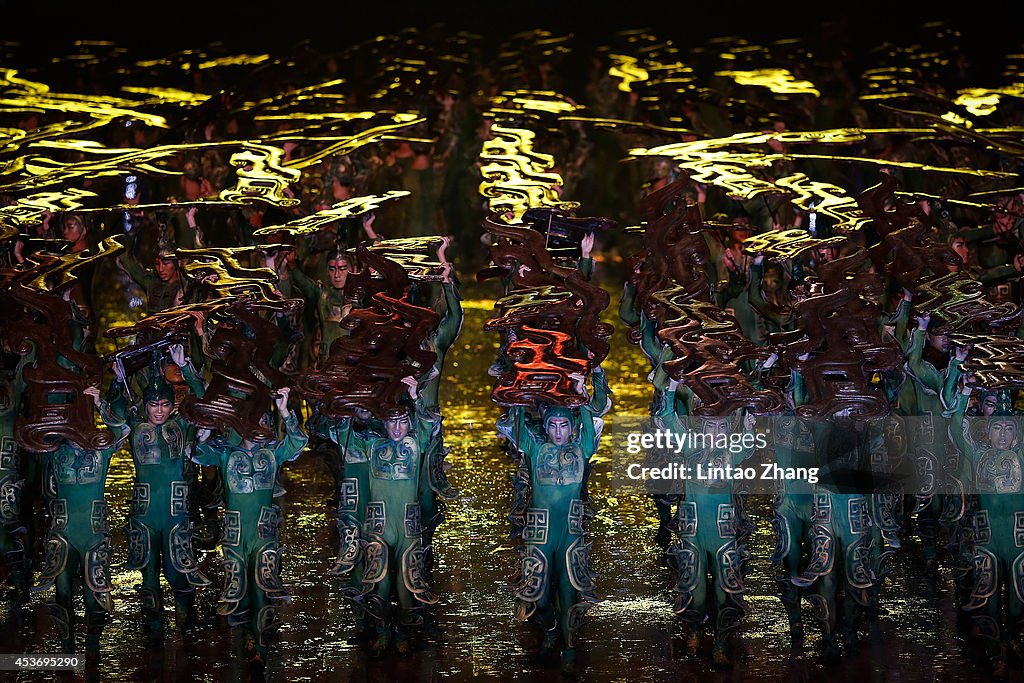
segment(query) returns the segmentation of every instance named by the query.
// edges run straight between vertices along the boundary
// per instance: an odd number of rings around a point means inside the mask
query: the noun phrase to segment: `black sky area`
[[[960,44],[982,80],[998,74],[1004,54],[1024,51],[1024,2],[992,2],[973,6],[906,2],[762,2],[732,1],[619,3],[538,1],[438,2],[403,0],[372,0],[368,2],[339,2],[223,3],[195,0],[168,2],[87,2],[0,0],[0,39],[20,42],[19,57],[40,63],[64,52],[74,39],[115,40],[141,58],[161,56],[179,49],[203,47],[213,41],[222,41],[231,52],[282,52],[306,39],[323,52],[338,52],[348,46],[379,34],[388,34],[407,27],[443,26],[442,32],[471,31],[494,45],[516,32],[539,28],[559,34],[573,34],[573,50],[585,54],[610,41],[618,30],[645,28],[685,49],[717,36],[738,35],[760,44],[784,38],[802,38],[825,45],[845,44],[859,57],[885,41],[906,45],[931,42],[933,30],[921,27],[927,22],[941,19],[961,32]]]

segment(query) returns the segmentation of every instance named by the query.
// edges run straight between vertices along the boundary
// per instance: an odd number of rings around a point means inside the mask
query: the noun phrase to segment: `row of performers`
[[[231,428],[196,428],[177,411],[184,398],[202,399],[207,383],[180,343],[155,351],[149,367],[127,377],[118,362],[105,398],[97,385],[84,390],[116,440],[106,448],[90,449],[63,437],[51,453],[29,452],[17,438],[16,424],[27,400],[25,373],[35,370],[35,350],[26,353],[3,383],[0,430],[0,553],[17,601],[25,606],[34,572],[37,589],[56,588],[55,600],[48,605],[59,630],[63,651],[73,652],[76,627],[72,598],[77,585],[84,587],[86,654],[98,657],[102,632],[114,610],[110,569],[112,539],[104,493],[110,460],[127,444],[136,470],[125,533],[128,547],[128,568],[143,573],[139,590],[146,629],[154,642],[163,639],[165,616],[161,574],[173,590],[175,624],[185,632],[195,627],[195,589],[211,585],[197,561],[197,550],[222,547],[224,580],[218,614],[244,635],[245,655],[261,666],[280,621],[280,602],[288,596],[280,577],[282,553],[278,538],[283,514],[274,499],[283,492],[278,483],[282,466],[308,449],[323,454],[336,480],[337,522],[342,544],[332,573],[350,577],[343,594],[352,600],[357,617],[357,639],[370,644],[373,654],[382,655],[393,643],[400,652],[408,649],[408,626],[423,622],[423,608],[438,601],[430,589],[431,539],[443,516],[444,501],[457,495],[447,480],[438,391],[445,355],[461,329],[462,311],[456,283],[449,276],[439,287],[445,311],[424,343],[438,360],[419,380],[411,374],[401,379],[407,390],[403,401],[380,415],[356,408],[349,417],[330,417],[313,404],[306,423],[300,424],[301,404],[286,386],[277,390],[260,423],[267,438],[244,438]],[[34,504],[42,496],[51,524],[42,542],[41,565],[35,557]],[[70,398],[57,393],[43,399],[56,405]]]
[[[911,319],[911,294],[906,291],[894,314],[878,321],[901,345],[906,364],[874,379],[888,400],[893,419],[862,418],[853,411],[809,414],[808,381],[801,368],[812,354],[803,354],[792,367],[780,368],[781,350],[748,367],[747,375],[754,390],[766,387],[772,373],[790,378],[783,391],[786,409],[771,416],[769,448],[681,448],[674,457],[656,453],[651,465],[673,464],[693,470],[725,472],[756,455],[789,472],[823,472],[813,484],[806,478],[776,479],[772,521],[776,542],[772,560],[794,647],[803,647],[804,631],[801,603],[805,600],[822,630],[822,655],[831,661],[856,648],[865,617],[877,622],[890,562],[910,533],[919,537],[925,578],[934,583],[940,573],[940,537],[945,535],[948,566],[954,582],[959,625],[970,632],[998,676],[1006,674],[1008,663],[1021,654],[1024,610],[1024,454],[1009,390],[986,390],[964,366],[970,347],[955,345],[925,312]],[[731,633],[744,622],[744,579],[750,560],[747,540],[756,526],[747,513],[746,483],[726,478],[702,479],[692,476],[652,493],[660,522],[655,540],[664,550],[673,575],[675,610],[685,625],[687,652],[696,656],[706,630],[713,630],[712,659],[717,666],[732,665]],[[648,325],[642,345],[651,363],[654,389],[651,414],[653,428],[677,434],[698,433],[708,435],[753,434],[753,415],[709,416],[692,390],[672,379],[664,364],[673,357]],[[738,440],[708,439],[713,443],[742,443]],[[627,284],[626,311],[633,297]]]

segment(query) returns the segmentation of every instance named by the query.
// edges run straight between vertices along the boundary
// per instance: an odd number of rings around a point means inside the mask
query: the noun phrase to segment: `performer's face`
[[[155,425],[161,425],[165,423],[169,417],[172,409],[172,402],[165,398],[155,399],[146,403],[146,410],[149,422]]]
[[[410,430],[410,420],[408,415],[399,417],[389,418],[385,423],[386,431],[389,439],[393,441],[399,441],[407,436]]]
[[[950,344],[948,336],[944,334],[930,334],[928,337],[928,344],[937,351],[944,354],[949,352],[950,348]]]
[[[1010,449],[1016,440],[1016,424],[1011,420],[1000,420],[991,421],[988,428],[988,435],[990,444],[996,449],[1005,450]]]
[[[86,231],[84,225],[77,217],[72,216],[65,220],[63,226],[63,235],[64,239],[73,244],[80,242]]]
[[[703,429],[704,433],[716,437],[719,435],[725,435],[729,434],[729,418],[711,418],[704,421]]]
[[[176,263],[174,259],[168,259],[157,257],[154,262],[154,270],[159,279],[163,282],[170,282],[175,276]]]
[[[997,400],[995,396],[989,396],[984,399],[982,406],[982,414],[987,417],[992,416],[996,409],[997,405]]]
[[[561,446],[568,444],[571,436],[572,428],[569,418],[558,416],[560,417],[553,417],[546,422],[546,431],[548,438],[554,445]]]
[[[965,264],[968,262],[969,253],[966,239],[962,237],[957,237],[952,241],[951,246],[952,250],[959,255]]]
[[[763,280],[763,287],[766,293],[773,293],[779,291],[782,285],[782,277],[777,269],[770,269],[765,272]]]
[[[339,289],[344,288],[347,276],[351,268],[349,261],[346,259],[333,259],[328,262],[328,271],[329,277],[332,287]]]

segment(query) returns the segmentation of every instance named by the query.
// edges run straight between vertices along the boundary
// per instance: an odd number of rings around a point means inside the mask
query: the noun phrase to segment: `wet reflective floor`
[[[280,642],[264,673],[268,680],[361,681],[453,679],[562,680],[557,664],[545,666],[533,655],[539,641],[528,626],[515,622],[511,583],[517,571],[506,516],[511,497],[510,468],[492,428],[498,411],[489,400],[491,384],[486,371],[497,347],[497,336],[481,330],[497,292],[477,285],[463,289],[466,318],[461,337],[450,353],[442,393],[452,481],[460,490],[436,536],[435,591],[442,597],[436,612],[442,638],[436,643],[421,642],[409,657],[373,662],[359,646],[346,644],[354,622],[351,610],[337,593],[343,582],[326,576],[336,553],[331,477],[323,461],[310,452],[284,468],[283,579],[292,591],[292,602],[284,607]],[[599,511],[590,528],[601,603],[591,611],[582,633],[577,673],[582,680],[676,681],[681,680],[822,680],[839,681],[988,680],[987,671],[972,658],[956,623],[947,571],[934,587],[922,578],[919,547],[907,542],[882,597],[885,611],[876,623],[864,625],[862,646],[838,664],[824,668],[816,654],[816,630],[809,625],[805,649],[792,653],[786,621],[768,560],[774,542],[769,521],[769,498],[751,500],[751,515],[759,525],[752,541],[753,562],[747,579],[749,616],[735,638],[736,666],[730,671],[715,671],[710,664],[710,638],[697,660],[686,657],[681,627],[672,614],[667,570],[653,541],[654,509],[645,498],[613,491],[607,445],[595,458],[590,490]],[[245,680],[248,676],[225,623],[215,613],[219,585],[199,593],[200,627],[184,641],[171,627],[164,648],[147,647],[140,618],[140,603],[133,589],[141,575],[124,569],[126,543],[118,531],[114,568],[116,617],[104,633],[102,660],[87,671],[65,674],[66,680]],[[638,348],[628,345],[620,322],[606,366],[617,412],[645,412],[649,398],[646,362]],[[55,650],[56,639],[44,606],[51,593],[40,593],[22,613],[0,607],[0,652],[46,652]],[[112,465],[107,494],[115,527],[125,522],[132,470],[128,454],[119,454]],[[217,551],[202,558],[203,569],[218,583],[221,576]],[[13,680],[41,680],[56,675],[6,674]]]

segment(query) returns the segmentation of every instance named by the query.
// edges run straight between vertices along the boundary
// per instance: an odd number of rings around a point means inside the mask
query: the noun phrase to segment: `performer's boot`
[[[530,620],[539,625],[543,633],[543,637],[537,654],[540,659],[545,660],[549,660],[556,655],[559,635],[558,620],[554,615],[552,606],[548,604],[532,617]]]
[[[100,641],[103,630],[109,620],[109,615],[105,612],[100,612],[86,611],[86,636],[85,640],[86,654],[87,660],[96,661],[100,658]]]
[[[74,631],[74,613],[57,603],[48,603],[47,607],[53,622],[56,625],[60,642],[61,652],[65,654],[75,654]]]
[[[398,655],[402,657],[407,657],[410,653],[411,649],[408,629],[400,624],[396,624],[394,629],[392,638]]]
[[[175,624],[179,631],[184,634],[191,631],[195,628],[197,620],[195,608],[195,589],[184,591],[175,591],[174,598]]]
[[[695,657],[699,652],[701,641],[701,626],[694,625],[688,623],[684,628],[684,636],[686,644],[686,654],[690,657]]]
[[[375,637],[370,644],[370,656],[375,659],[382,657],[390,645],[391,637],[390,611],[389,606],[379,594],[369,593],[365,600],[365,608],[370,622],[375,630]]]
[[[800,589],[792,583],[788,577],[782,577],[777,579],[783,604],[786,612],[791,634],[791,648],[796,649],[802,648],[804,640],[804,632],[800,607]]]
[[[560,666],[562,673],[568,675],[574,675],[576,672],[576,649],[568,647],[562,650]]]
[[[673,521],[673,517],[671,507],[671,502],[664,496],[654,495],[653,499],[658,517],[659,521],[659,526],[655,536],[655,542],[663,551],[667,551],[671,543],[671,525]]]
[[[992,673],[992,677],[996,679],[1005,679],[1008,674],[1008,650],[1006,642],[1001,642],[993,648],[994,654],[991,658]]]
[[[728,642],[728,637],[727,633],[716,633],[715,641],[712,656],[714,666],[720,668],[731,668],[733,663]]]
[[[386,623],[376,626],[376,638],[372,641],[370,654],[371,658],[378,659],[382,657],[386,652],[391,642],[391,638],[392,634],[390,625]]]
[[[841,657],[841,652],[835,634],[823,634],[821,641],[821,657],[823,662],[827,664],[838,662]]]
[[[144,587],[139,587],[138,589],[142,604],[142,614],[145,621],[145,627],[149,641],[153,643],[162,641],[164,637],[163,608],[162,592]]]

